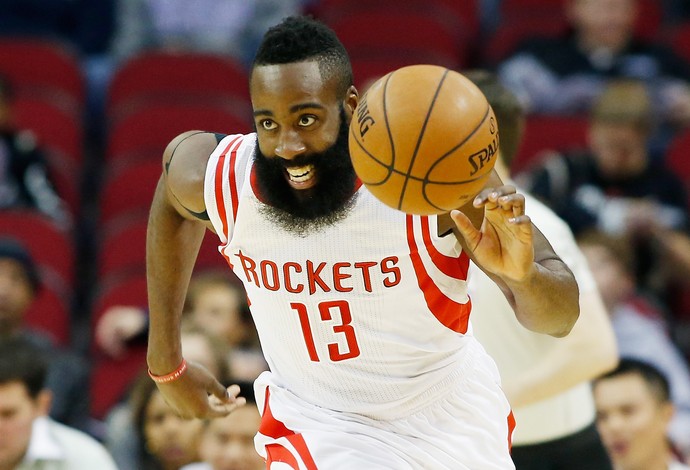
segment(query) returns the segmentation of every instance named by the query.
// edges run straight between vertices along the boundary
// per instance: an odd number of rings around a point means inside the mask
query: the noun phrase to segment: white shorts
[[[515,468],[510,455],[510,441],[514,423],[510,408],[498,383],[498,374],[493,360],[480,354],[472,354],[465,372],[442,388],[448,392],[432,404],[403,418],[390,421],[380,421],[354,414],[338,412],[306,403],[290,392],[274,383],[270,372],[263,372],[255,382],[257,404],[262,414],[262,423],[255,440],[257,451],[267,460],[267,468],[273,470],[307,470],[324,469],[383,470],[440,469],[459,470],[506,470]]]

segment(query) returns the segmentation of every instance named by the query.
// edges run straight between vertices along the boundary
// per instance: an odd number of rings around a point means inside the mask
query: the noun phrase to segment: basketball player
[[[206,228],[218,234],[221,253],[244,284],[269,370],[256,378],[255,389],[262,422],[254,444],[269,468],[322,469],[513,469],[509,452],[512,417],[493,362],[467,330],[471,305],[466,292],[466,273],[470,256],[500,284],[523,324],[536,331],[556,336],[567,335],[579,315],[577,283],[568,269],[524,213],[524,198],[493,175],[487,188],[461,210],[439,216],[411,216],[382,205],[359,182],[348,159],[347,128],[359,99],[346,51],[331,30],[312,19],[291,17],[267,31],[253,65],[249,82],[257,134],[221,136],[193,130],[175,138],[163,154],[163,173],[152,204],[147,243],[147,262],[151,324],[148,355],[149,372],[168,402],[185,416],[207,417],[224,416],[245,402],[234,385],[226,389],[202,367],[183,360],[179,343],[179,318],[195,257]]]
[[[568,225],[551,210],[528,193],[523,193],[526,199],[527,212],[551,242],[555,250],[568,265],[577,279],[580,293],[580,317],[567,338],[557,339],[529,331],[515,319],[510,305],[501,294],[496,284],[471,263],[468,287],[475,311],[472,317],[473,333],[495,361],[502,379],[502,387],[514,410],[517,425],[514,433],[512,454],[517,470],[563,469],[611,470],[611,464],[597,432],[595,422],[595,408],[589,381],[615,367],[618,358],[614,333],[606,308],[585,258],[579,249]],[[516,154],[522,135],[524,115],[521,105],[513,93],[503,86],[495,75],[482,71],[473,71],[466,74],[482,91],[493,108],[501,134],[498,157],[494,168],[504,181],[510,181],[510,165]]]

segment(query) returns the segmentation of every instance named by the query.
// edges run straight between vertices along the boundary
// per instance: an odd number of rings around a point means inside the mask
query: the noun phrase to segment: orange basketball
[[[349,147],[354,169],[361,180],[378,199],[389,206],[407,213],[425,215],[442,213],[460,207],[473,198],[483,188],[494,165],[499,142],[496,120],[492,110],[482,92],[468,79],[459,73],[439,66],[427,65],[412,65],[395,70],[375,82],[361,99],[350,124],[349,135]]]

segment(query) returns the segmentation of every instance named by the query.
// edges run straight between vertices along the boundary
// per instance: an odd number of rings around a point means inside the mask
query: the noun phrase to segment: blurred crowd
[[[645,468],[645,453],[667,452],[679,461],[690,462],[690,155],[690,7],[682,0],[378,0],[9,0],[0,0],[0,436],[13,435],[13,443],[0,446],[0,469],[35,468],[41,460],[83,458],[82,468],[225,470],[263,467],[251,443],[260,421],[250,382],[266,368],[244,294],[209,235],[202,246],[184,310],[184,356],[204,365],[228,384],[239,383],[249,404],[225,419],[208,422],[182,420],[171,412],[146,374],[145,355],[148,323],[145,272],[145,239],[148,207],[160,173],[160,157],[167,142],[182,130],[203,129],[224,134],[252,131],[247,74],[256,46],[266,29],[290,14],[309,13],[331,25],[349,50],[359,90],[389,71],[413,63],[434,63],[471,75],[479,69],[487,71],[510,93],[516,119],[501,135],[501,152],[511,155],[506,176],[564,222],[562,230],[586,265],[583,285],[590,286],[603,312],[580,337],[606,344],[609,327],[617,345],[602,352],[581,342],[599,364],[576,377],[592,404],[592,427],[618,468]],[[506,391],[517,408],[534,406],[538,394],[513,384],[506,372]],[[636,427],[615,414],[627,407],[650,407],[649,423]],[[542,443],[517,425],[518,447]],[[525,349],[538,340],[525,336],[512,347]],[[50,444],[48,435],[68,436]],[[16,410],[12,420],[4,410]]]

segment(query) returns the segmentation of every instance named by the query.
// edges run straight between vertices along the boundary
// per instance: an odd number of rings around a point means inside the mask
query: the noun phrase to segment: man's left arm
[[[505,186],[494,172],[487,185],[471,202],[450,214],[453,230],[471,259],[497,283],[512,306],[518,320],[523,326],[532,331],[558,337],[568,335],[579,315],[579,295],[577,283],[571,271],[555,252],[546,238],[533,224],[525,212],[525,199],[511,186]]]

